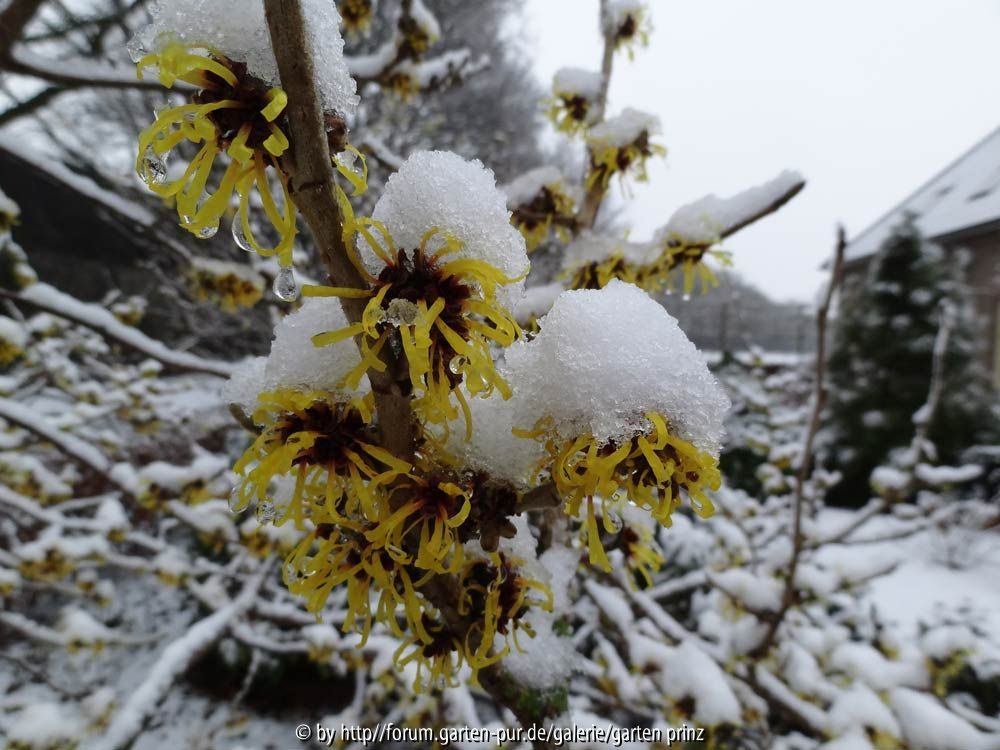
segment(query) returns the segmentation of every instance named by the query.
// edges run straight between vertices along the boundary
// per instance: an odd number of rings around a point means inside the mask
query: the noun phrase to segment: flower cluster
[[[216,304],[224,311],[233,312],[240,308],[249,308],[256,304],[263,295],[263,280],[260,275],[245,266],[206,259],[194,259],[191,264],[190,273],[192,290],[197,299],[208,300]]]
[[[577,198],[558,169],[543,167],[526,173],[501,188],[507,197],[507,204],[512,212],[512,222],[524,236],[529,254],[548,238],[553,228],[561,241],[568,242],[570,237],[570,228],[574,226]]]
[[[553,81],[553,95],[548,104],[548,116],[559,131],[572,135],[582,131],[595,122],[597,104],[603,87],[603,77],[600,73],[576,68],[563,68],[556,72]]]
[[[289,195],[287,174],[282,170],[278,161],[289,145],[280,121],[288,100],[281,88],[271,87],[247,72],[246,67],[210,50],[173,43],[137,61],[140,78],[145,68],[154,67],[162,84],[170,89],[178,80],[198,88],[190,103],[161,110],[153,123],[140,134],[136,170],[142,180],[159,196],[174,199],[181,226],[201,238],[214,236],[222,218],[230,208],[234,193],[239,196],[239,210],[232,226],[237,243],[264,256],[276,255],[283,266],[289,266],[296,230],[296,210]],[[250,208],[252,197],[263,205],[265,217],[279,239],[273,247],[263,247],[253,233]],[[183,142],[201,146],[178,178],[170,180],[166,158]],[[216,187],[208,185],[217,157],[223,152],[231,158]],[[275,178],[281,200],[276,200],[271,178]]]
[[[605,33],[612,39],[616,49],[627,49],[630,59],[634,56],[636,46],[648,46],[651,27],[648,9],[644,0],[612,0],[608,4],[604,18]]]
[[[615,174],[622,178],[630,172],[642,183],[648,179],[646,164],[650,157],[666,155],[666,149],[651,139],[659,130],[659,120],[655,116],[629,108],[618,115],[590,129],[587,134],[586,140],[590,149],[590,170],[587,180],[587,188],[599,185],[606,189]]]

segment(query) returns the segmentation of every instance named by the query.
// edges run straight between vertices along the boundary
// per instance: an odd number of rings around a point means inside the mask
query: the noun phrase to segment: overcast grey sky
[[[611,112],[630,106],[658,113],[664,123],[661,141],[670,149],[666,160],[652,165],[649,185],[635,185],[629,211],[636,239],[646,239],[678,205],[712,192],[725,196],[771,177],[786,167],[799,169],[809,181],[805,191],[786,208],[726,241],[739,272],[776,298],[811,301],[823,277],[817,268],[831,251],[835,222],[844,221],[853,236],[1000,123],[1000,0],[651,0],[654,28],[650,47],[639,51],[634,62],[620,56],[612,83]],[[598,0],[526,0],[529,53],[535,56],[538,75],[548,87],[554,72],[561,66],[599,68]]]

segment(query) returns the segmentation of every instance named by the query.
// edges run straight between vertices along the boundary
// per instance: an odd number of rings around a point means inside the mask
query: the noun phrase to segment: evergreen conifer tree
[[[945,388],[928,435],[937,450],[940,463],[956,462],[962,450],[980,441],[990,424],[992,392],[977,356],[977,322],[969,288],[965,283],[962,253],[947,252],[922,237],[911,216],[898,226],[863,271],[845,284],[829,362],[829,397],[823,443],[827,466],[843,473],[842,481],[832,488],[827,500],[834,505],[858,506],[869,500],[869,474],[896,449],[908,445],[914,434],[913,415],[927,399],[932,367],[932,351],[944,303],[954,306],[954,323],[945,360]]]

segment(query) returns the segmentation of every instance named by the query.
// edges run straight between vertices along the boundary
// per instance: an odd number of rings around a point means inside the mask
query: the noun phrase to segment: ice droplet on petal
[[[290,303],[298,298],[298,290],[292,269],[282,267],[275,278],[273,286],[273,290],[276,296],[282,300]]]
[[[142,42],[138,36],[134,36],[127,44],[126,47],[129,57],[133,63],[138,63],[139,61],[144,55],[145,50]]]
[[[236,214],[232,220],[231,229],[233,239],[236,245],[241,249],[247,252],[254,252],[254,251],[247,238],[243,228],[243,224],[239,214]]]
[[[218,225],[208,225],[210,226],[205,226],[198,230],[198,237],[204,239],[208,239],[214,237],[218,231]]]
[[[229,496],[228,501],[229,508],[234,512],[240,512],[246,506],[242,499],[239,487],[234,487]]]
[[[166,181],[167,173],[167,169],[165,159],[157,154],[152,146],[147,146],[143,156],[141,177],[147,185],[161,185]]]
[[[266,500],[259,503],[256,508],[256,518],[261,523],[267,523],[273,521],[277,514],[274,503],[268,500]]]

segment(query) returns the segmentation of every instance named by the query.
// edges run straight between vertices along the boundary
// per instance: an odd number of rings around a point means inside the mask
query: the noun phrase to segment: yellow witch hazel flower
[[[140,134],[136,170],[142,180],[158,195],[173,201],[184,228],[201,238],[213,236],[238,195],[238,207],[232,226],[234,239],[242,248],[266,256],[276,256],[282,268],[290,268],[296,229],[296,210],[289,193],[288,178],[279,161],[290,145],[283,125],[287,96],[282,90],[260,0],[223,0],[207,3],[196,0],[175,0],[154,5],[152,23],[129,44],[140,77],[153,72],[167,89],[179,84],[196,89],[187,103],[158,111],[154,122]],[[342,121],[357,105],[356,87],[344,61],[339,14],[334,3],[323,0],[307,0],[305,10],[310,18],[310,41],[324,109],[329,117]],[[168,167],[168,156],[183,149],[191,143],[197,150],[184,169],[173,171]],[[259,211],[271,237],[265,240],[255,235],[251,214]],[[217,180],[213,167],[222,153],[229,159]]]
[[[356,37],[369,34],[371,28],[371,24],[377,8],[376,0],[341,0],[338,4],[343,21],[343,27],[349,36]]]
[[[730,254],[715,247],[723,239],[791,198],[804,186],[805,182],[801,175],[795,171],[787,170],[768,181],[725,198],[709,195],[677,209],[666,224],[656,232],[653,241],[657,255],[641,271],[639,283],[646,288],[655,289],[666,287],[673,291],[678,271],[683,280],[682,288],[685,295],[690,294],[698,282],[703,290],[718,286],[719,282],[711,268],[704,261],[713,256],[721,266],[731,265]]]
[[[0,315],[0,367],[6,367],[24,355],[28,340],[28,334],[24,327],[14,320],[8,317]]]
[[[389,180],[371,218],[355,217],[344,199],[346,233],[356,233],[355,265],[371,287],[365,290],[307,286],[304,295],[368,298],[362,321],[312,338],[317,346],[333,345],[352,337],[359,337],[367,366],[385,369],[378,353],[391,341],[406,354],[417,413],[426,421],[443,424],[456,416],[460,407],[471,430],[465,393],[486,396],[495,391],[508,398],[510,389],[494,368],[493,346],[509,347],[521,333],[509,310],[521,294],[528,267],[524,238],[510,225],[504,197],[495,186],[493,175],[480,164],[447,152],[417,152]],[[360,373],[344,384],[352,388]]]
[[[240,308],[250,308],[262,298],[264,287],[263,277],[245,265],[211,259],[194,258],[191,263],[190,274],[192,291],[197,299],[209,300],[227,312],[234,312]]]
[[[553,81],[553,95],[548,104],[548,116],[558,131],[571,135],[581,132],[594,123],[597,114],[596,108],[603,86],[603,77],[600,73],[577,68],[561,68],[555,75]]]
[[[259,507],[274,508],[273,481],[288,476],[295,481],[290,497],[274,510],[278,525],[290,520],[300,526],[307,516],[315,521],[320,510],[333,520],[360,513],[369,518],[378,518],[381,505],[378,490],[411,467],[377,446],[368,403],[336,401],[319,392],[303,392],[288,388],[259,395],[259,405],[252,418],[262,431],[233,469],[242,479],[234,492],[233,507],[239,511],[255,500]]]
[[[718,457],[724,417],[729,403],[698,352],[667,312],[638,287],[614,279],[602,289],[563,292],[540,323],[540,331],[534,339],[514,345],[506,352],[507,371],[519,396],[525,398],[538,421],[516,432],[519,436],[543,442],[547,456],[543,463],[573,518],[582,513],[591,562],[609,569],[598,521],[598,503],[627,500],[648,511],[660,524],[669,525],[671,514],[686,497],[699,515],[708,516],[714,511],[708,492],[719,487]],[[602,515],[605,535],[619,532],[607,514]]]
[[[651,249],[648,244],[638,243],[598,234],[588,230],[583,232],[567,246],[563,256],[561,277],[568,280],[569,289],[601,289],[614,279],[638,284],[644,265],[651,255]]]
[[[630,59],[633,58],[636,46],[648,46],[650,34],[652,30],[646,0],[609,0],[603,19],[605,33],[613,40],[616,49],[627,49]]]
[[[630,173],[640,182],[647,181],[646,163],[650,157],[666,155],[666,148],[652,142],[652,137],[659,133],[660,122],[657,116],[627,107],[622,113],[601,123],[589,130],[586,139],[590,152],[591,163],[587,181],[588,188],[598,184],[606,188],[613,176],[618,175],[622,178]]]
[[[266,256],[277,255],[282,266],[289,266],[296,232],[296,211],[288,191],[288,179],[277,161],[288,149],[288,140],[278,122],[287,104],[287,96],[280,88],[271,88],[245,73],[245,67],[207,50],[177,44],[167,44],[162,51],[142,57],[137,64],[141,78],[145,68],[154,67],[161,82],[168,88],[180,81],[199,88],[191,103],[160,110],[153,124],[140,133],[136,171],[143,180],[159,196],[174,199],[182,227],[202,238],[214,236],[224,215],[230,208],[234,193],[239,195],[239,209],[232,234],[241,246]],[[250,221],[250,200],[256,194],[270,224],[280,239],[274,247],[265,247],[255,238]],[[165,158],[184,141],[202,145],[179,178],[169,179]],[[216,188],[209,185],[216,158],[224,152],[231,158]],[[268,169],[277,178],[281,200],[275,199]]]
[[[529,254],[548,238],[553,228],[561,241],[568,242],[570,238],[569,228],[574,226],[576,207],[579,197],[558,169],[553,167],[542,167],[529,171],[500,188],[507,197],[507,206],[513,212],[511,221],[524,236]]]

